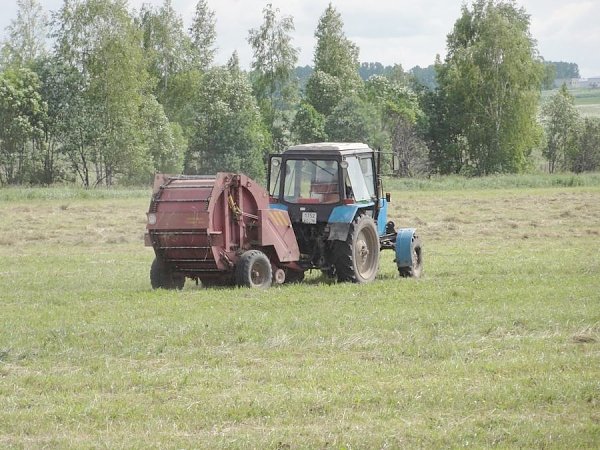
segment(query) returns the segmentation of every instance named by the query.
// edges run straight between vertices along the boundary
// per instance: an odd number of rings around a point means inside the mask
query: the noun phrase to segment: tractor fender
[[[373,201],[368,203],[344,205],[336,206],[332,211],[328,219],[329,231],[328,240],[331,241],[335,240],[346,241],[350,230],[350,226],[359,212],[360,211],[373,206]]]
[[[396,238],[395,250],[396,254],[396,259],[395,261],[398,267],[410,267],[413,265],[412,256],[412,243],[416,235],[416,228],[403,228],[398,230]]]
[[[330,241],[337,240],[342,241],[346,241],[349,233],[350,227],[350,223],[329,223],[329,232],[327,240]]]

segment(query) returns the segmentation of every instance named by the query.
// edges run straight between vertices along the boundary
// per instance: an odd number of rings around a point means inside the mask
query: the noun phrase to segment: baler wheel
[[[249,250],[242,255],[236,267],[236,282],[238,286],[257,288],[267,288],[271,286],[272,280],[272,271],[271,264],[267,256],[262,252],[258,250]]]
[[[157,289],[162,288],[171,290],[175,289],[182,290],[185,282],[185,277],[174,273],[162,260],[155,258],[152,263],[150,273],[151,284],[153,289]]]
[[[333,259],[338,279],[340,282],[349,281],[359,283],[370,282],[376,277],[379,265],[379,255],[380,247],[378,233],[375,223],[371,217],[364,215],[359,215],[351,225],[349,234],[346,241],[335,241],[333,249],[334,253]]]
[[[400,277],[407,277],[418,278],[421,276],[423,268],[423,260],[422,245],[420,239],[415,235],[411,243],[411,249],[412,263],[410,267],[399,267],[398,269]]]

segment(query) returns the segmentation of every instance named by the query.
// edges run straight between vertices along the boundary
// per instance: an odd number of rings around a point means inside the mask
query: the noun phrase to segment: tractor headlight
[[[149,225],[155,225],[157,221],[157,218],[155,213],[148,213],[147,216],[147,220]]]

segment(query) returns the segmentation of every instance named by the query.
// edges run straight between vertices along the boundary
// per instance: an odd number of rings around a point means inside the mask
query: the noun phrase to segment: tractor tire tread
[[[372,218],[361,213],[352,223],[346,241],[334,241],[333,246],[333,260],[336,274],[338,281],[359,283],[371,281],[376,275],[377,269],[374,270],[375,273],[367,279],[357,276],[357,270],[355,266],[353,245],[355,244],[356,238],[361,229],[368,227],[375,233],[373,247],[370,251],[378,252],[374,262],[378,267],[379,261],[379,239],[377,233],[377,229]]]

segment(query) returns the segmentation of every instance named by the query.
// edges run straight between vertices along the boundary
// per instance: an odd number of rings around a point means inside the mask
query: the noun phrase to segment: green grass
[[[588,88],[584,89],[576,89],[570,90],[571,95],[574,97],[576,105],[596,104],[600,104],[600,89],[592,89]]]
[[[575,100],[575,105],[581,114],[586,117],[600,117],[600,89],[578,89],[571,92]]]
[[[82,187],[73,185],[66,185],[61,187],[56,186],[50,187],[4,187],[0,188],[0,201],[44,200],[75,200],[98,199],[118,199],[141,198],[149,198],[151,190],[150,187],[146,188],[141,187],[131,188],[118,187],[114,188],[100,188],[86,189]]]
[[[0,447],[35,448],[346,448],[453,448],[457,447],[546,448],[598,448],[600,439],[600,187],[586,186],[517,189],[407,190],[393,192],[392,219],[400,226],[417,226],[425,246],[425,276],[420,280],[398,279],[390,252],[383,253],[381,272],[376,282],[362,286],[332,283],[313,274],[305,283],[261,291],[241,289],[205,289],[188,282],[182,292],[151,291],[148,275],[152,254],[142,243],[147,197],[94,198],[47,196],[0,201]]]
[[[425,191],[438,190],[449,191],[525,188],[569,187],[584,186],[600,186],[600,173],[594,173],[574,174],[570,173],[558,174],[541,174],[515,175],[497,175],[484,177],[440,176],[428,178],[391,178],[384,180],[385,190],[421,190]]]

